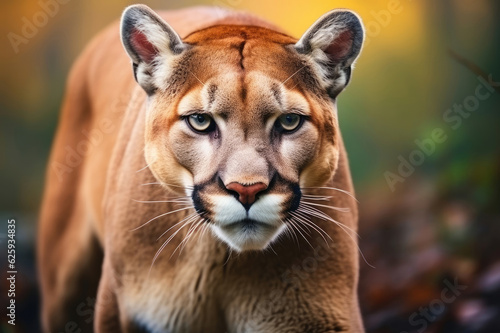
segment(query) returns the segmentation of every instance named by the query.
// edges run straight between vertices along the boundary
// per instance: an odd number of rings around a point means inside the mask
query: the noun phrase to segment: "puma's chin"
[[[285,229],[285,224],[282,219],[282,207],[285,197],[278,194],[265,194],[260,197],[247,211],[241,203],[232,196],[228,195],[211,197],[212,222],[211,226],[214,234],[231,248],[239,252],[251,250],[263,250],[281,234]]]
[[[253,250],[263,250],[281,234],[285,228],[285,223],[275,224],[270,224],[248,219],[244,219],[230,224],[222,225],[212,225],[212,229],[217,237],[218,237],[233,249],[239,252]]]

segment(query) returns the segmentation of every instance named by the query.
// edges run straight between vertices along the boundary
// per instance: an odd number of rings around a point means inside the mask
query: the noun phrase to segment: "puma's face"
[[[360,51],[363,33],[358,17],[347,11],[334,11],[327,14],[311,27],[298,42],[290,37],[259,27],[237,26],[217,26],[199,31],[182,40],[168,25],[144,6],[133,6],[126,10],[122,23],[122,36],[125,47],[133,61],[136,79],[149,95],[145,143],[146,160],[157,179],[170,189],[177,192],[184,191],[190,196],[196,210],[219,238],[238,251],[264,249],[287,228],[287,220],[298,207],[301,199],[301,187],[316,186],[326,183],[334,174],[338,161],[338,127],[334,98],[348,83],[352,64]]]
[[[199,84],[181,98],[176,110],[177,118],[163,140],[167,141],[173,155],[181,166],[189,171],[192,176],[184,185],[193,186],[190,192],[195,208],[211,225],[218,236],[236,249],[262,249],[283,230],[288,213],[297,209],[301,194],[300,184],[319,184],[327,181],[335,167],[337,150],[333,128],[334,118],[317,120],[315,107],[309,104],[305,95],[281,85],[282,80],[260,71],[252,71],[244,75],[237,71],[226,71],[207,79],[204,85]],[[315,171],[307,175],[303,172],[312,161]],[[328,137],[319,135],[326,129],[332,134]],[[160,155],[159,146],[154,146],[155,155]]]

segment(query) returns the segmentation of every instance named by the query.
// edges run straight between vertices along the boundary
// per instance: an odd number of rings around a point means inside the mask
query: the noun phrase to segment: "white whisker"
[[[171,255],[170,258],[174,255],[178,248],[180,247],[179,256],[180,256],[184,248],[191,237],[193,237],[193,236],[198,228],[205,222],[205,219],[201,218],[196,222],[194,226],[192,226],[184,238],[181,242],[176,248]]]
[[[278,255],[274,249],[273,249],[271,244],[269,244],[268,247],[277,257]],[[266,249],[267,251],[267,248]]]
[[[140,226],[130,230],[131,231],[135,231],[143,227],[153,221],[161,217],[174,213],[185,210],[194,208],[194,206],[188,206],[190,207],[185,207],[172,211],[162,214],[151,219],[145,223],[141,225]]]
[[[333,223],[342,225],[357,236],[359,237],[359,236],[356,231],[345,225],[337,221],[328,215],[321,211],[313,207],[306,207],[299,205],[299,207],[297,211],[299,211],[308,215],[316,217],[324,220],[327,221],[333,222]]]
[[[281,85],[283,85],[294,76],[299,72],[306,67],[305,65],[303,66],[299,69],[296,71],[285,80],[282,83],[281,81]]]
[[[312,216],[315,216],[322,219],[333,222],[334,223],[342,229],[350,238],[354,243],[358,249],[359,252],[365,263],[369,266],[373,268],[375,268],[374,266],[369,263],[368,262],[361,250],[358,243],[354,238],[347,230],[349,230],[355,234],[359,237],[359,236],[355,231],[343,224],[335,220],[329,216],[323,213],[323,212],[312,207],[306,207],[307,210],[308,208],[308,212],[304,210],[301,210],[301,208],[305,208],[299,205],[299,207],[298,211],[302,211],[302,212]]]
[[[144,167],[136,171],[136,173],[140,172],[144,170],[150,166],[151,164],[152,163],[148,164]]]
[[[139,203],[185,203],[192,204],[192,203],[191,199],[187,198],[186,199],[178,198],[180,199],[168,200],[149,201],[146,201],[138,200],[132,199],[132,200]]]
[[[308,221],[306,216],[303,215],[299,212],[291,212],[290,214],[300,222],[306,224],[304,225],[308,226],[317,232],[322,237],[326,244],[328,244],[328,242],[321,232],[323,232],[329,239],[333,241],[329,234],[311,221]]]
[[[151,272],[153,266],[158,257],[163,250],[168,244],[175,236],[181,230],[187,225],[188,225],[194,222],[189,222],[191,223],[185,223],[173,234],[163,243],[156,253],[153,259],[149,270],[148,277],[148,279]]]
[[[176,187],[186,189],[193,189],[193,186],[187,186],[177,185],[161,182],[153,182],[149,183],[145,183],[140,185],[140,186],[153,185],[163,185],[172,187]]]
[[[350,211],[350,209],[348,208],[338,207],[326,205],[322,205],[322,204],[308,202],[304,200],[303,200],[300,202],[306,205],[310,205],[315,206],[332,209],[338,211],[346,213]]]
[[[205,237],[206,234],[208,229],[210,228],[210,224],[208,220],[207,220],[201,232],[201,236],[202,238]]]
[[[164,232],[157,238],[157,241],[161,239],[166,233],[176,226],[184,222],[186,223],[190,223],[190,220],[196,218],[198,214],[195,212],[191,214],[190,214],[186,217],[169,228]]]
[[[297,243],[297,244],[300,249],[300,244],[297,237],[296,233],[292,226],[288,223],[285,222],[288,222],[288,219],[285,219],[284,221],[286,226],[285,231],[286,232],[290,235],[290,237],[294,238]]]
[[[355,201],[359,203],[359,202],[351,192],[342,189],[331,187],[303,187],[301,188],[302,190],[307,189],[320,189],[335,190],[339,192],[343,193],[349,196],[355,200]]]
[[[229,254],[226,260],[223,265],[224,266],[228,263],[230,259],[233,252],[232,248],[230,247],[228,248]]]
[[[302,195],[302,198],[305,199],[309,200],[326,201],[330,201],[328,200],[332,198],[331,196],[320,196],[306,195]]]
[[[290,225],[294,227],[295,229],[309,245],[313,250],[314,250],[313,246],[311,244],[305,236],[299,229],[299,225],[294,221],[290,219],[287,219],[287,221]]]
[[[189,70],[189,71],[197,80],[199,82],[205,87],[206,87],[206,84],[199,79],[193,72]]]

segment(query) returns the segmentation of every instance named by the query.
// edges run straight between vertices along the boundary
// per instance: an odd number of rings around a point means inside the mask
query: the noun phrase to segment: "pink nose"
[[[232,182],[225,187],[229,190],[239,193],[239,200],[242,204],[246,205],[250,205],[254,203],[256,194],[266,189],[267,185],[263,183],[257,183],[249,185],[243,185],[236,182]]]

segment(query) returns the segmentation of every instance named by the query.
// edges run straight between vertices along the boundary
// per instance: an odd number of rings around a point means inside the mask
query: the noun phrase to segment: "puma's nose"
[[[232,182],[225,187],[229,190],[233,191],[239,194],[239,201],[244,205],[250,205],[254,203],[256,194],[266,189],[267,185],[261,182],[249,185],[243,185],[236,182]]]

